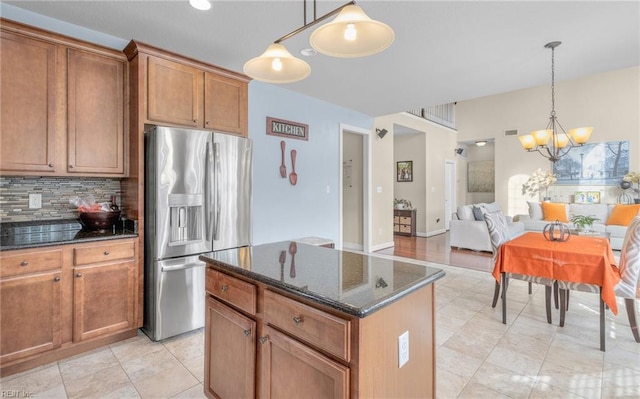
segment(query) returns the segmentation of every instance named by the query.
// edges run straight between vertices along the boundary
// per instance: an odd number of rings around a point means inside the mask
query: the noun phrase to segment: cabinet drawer
[[[394,216],[394,220],[393,222],[397,224],[400,223],[400,217],[398,216]]]
[[[74,266],[82,265],[94,263],[111,261],[123,259],[132,259],[135,255],[135,251],[134,242],[115,242],[111,243],[89,247],[74,248]]]
[[[409,217],[400,217],[400,224],[411,224],[412,222],[411,218]]]
[[[405,233],[411,233],[411,226],[405,225],[400,225],[400,232]]]
[[[346,361],[350,361],[350,322],[304,304],[299,303],[283,296],[267,290],[264,296],[264,320],[268,323],[281,329],[302,340]]]
[[[394,224],[393,229],[394,232],[398,232],[400,231],[399,226],[398,224]]]
[[[43,251],[29,252],[18,254],[11,254],[9,251],[8,254],[0,256],[0,277],[5,277],[14,275],[18,275],[49,270],[58,269],[62,267],[62,249]]]
[[[226,302],[251,315],[256,315],[256,299],[257,293],[256,286],[236,278],[207,267],[206,272],[206,282],[205,284],[207,293]]]

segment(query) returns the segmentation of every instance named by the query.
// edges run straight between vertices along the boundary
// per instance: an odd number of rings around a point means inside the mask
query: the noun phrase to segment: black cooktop
[[[76,219],[62,219],[56,220],[0,223],[0,251],[64,244],[79,242],[94,241],[137,236],[135,222],[130,220],[125,220],[117,222],[112,229],[104,231],[95,231],[83,229],[82,224]]]

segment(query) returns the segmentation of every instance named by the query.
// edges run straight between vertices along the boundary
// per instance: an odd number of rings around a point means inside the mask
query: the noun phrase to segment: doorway
[[[445,195],[444,202],[444,222],[445,230],[449,230],[449,224],[452,218],[452,214],[453,210],[456,206],[456,165],[455,161],[451,160],[445,160],[445,175],[444,179],[445,187],[444,191]]]
[[[340,131],[340,196],[340,240],[339,247],[343,249],[350,249],[368,252],[370,247],[371,239],[369,228],[370,224],[370,155],[370,130],[340,124]]]

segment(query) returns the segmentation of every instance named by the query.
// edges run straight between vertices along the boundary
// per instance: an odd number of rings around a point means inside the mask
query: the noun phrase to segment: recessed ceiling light
[[[211,8],[211,4],[209,0],[189,0],[189,4],[194,8],[195,8],[199,10],[208,10]]]
[[[308,57],[315,56],[317,53],[317,51],[312,48],[307,48],[300,50],[301,55]]]

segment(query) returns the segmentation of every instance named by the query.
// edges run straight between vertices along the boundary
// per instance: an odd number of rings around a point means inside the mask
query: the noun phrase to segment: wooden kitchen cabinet
[[[205,77],[204,100],[205,128],[246,136],[248,129],[247,103],[248,99],[248,86],[247,82],[241,81],[212,73],[206,72]]]
[[[0,332],[0,360],[2,364],[55,349],[61,345],[61,297],[62,287],[60,270],[55,270],[42,273],[29,274],[0,279]]]
[[[68,131],[67,136],[68,172],[76,174],[89,173],[116,175],[125,175],[125,98],[126,64],[124,60],[111,58],[75,49],[68,49]]]
[[[0,73],[1,88],[0,161],[0,169],[3,173],[25,171],[29,172],[50,173],[56,172],[56,143],[59,95],[56,76],[57,66],[56,60],[57,48],[55,44],[23,35],[2,30],[1,35],[0,53],[1,65]]]
[[[256,339],[256,322],[216,300],[210,297],[207,299],[205,320],[207,333],[205,341],[205,353],[208,354],[205,367],[205,390],[208,397],[223,398],[251,398],[255,396]]]
[[[148,57],[148,120],[156,122],[165,123],[189,127],[203,127],[202,111],[203,101],[203,81],[204,73],[199,69],[157,57]]]
[[[241,74],[175,54],[138,42],[132,41],[124,50],[130,61],[131,76],[138,76],[132,86],[134,95],[142,100],[132,101],[132,114],[143,124],[154,124],[213,130],[240,135],[246,137],[248,133],[248,86],[249,78]]]
[[[111,243],[88,247],[74,248],[73,321],[73,338],[74,342],[80,341],[122,331],[128,330],[134,327],[134,307],[135,303],[134,286],[136,269],[134,259],[135,251],[133,242],[109,242]]]
[[[111,240],[27,249],[0,251],[0,371],[3,376],[28,369],[134,336],[141,325],[136,324],[137,286],[137,238],[125,238]]]
[[[266,326],[263,331],[263,336],[267,339],[260,344],[260,376],[260,398],[292,398],[296,397],[315,398],[349,398],[349,368],[330,359],[318,352],[273,328]]]
[[[1,19],[0,68],[1,93],[0,170],[3,175],[64,176],[90,176],[123,177],[127,176],[128,146],[128,70],[124,53],[10,21]]]

